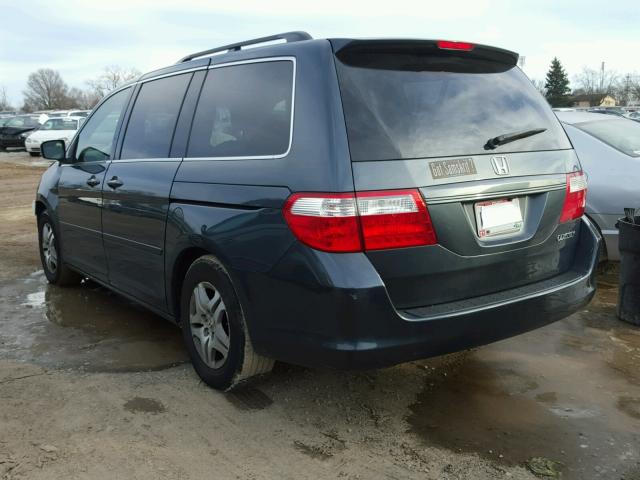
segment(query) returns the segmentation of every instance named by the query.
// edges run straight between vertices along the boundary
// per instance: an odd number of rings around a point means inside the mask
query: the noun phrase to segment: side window
[[[207,75],[196,111],[189,141],[187,157],[233,157],[282,155],[287,151],[290,141],[293,94],[293,62],[286,60],[244,64],[210,69]]]
[[[102,104],[94,114],[86,123],[83,129],[79,134],[75,150],[76,154],[75,157],[77,162],[88,162],[109,160],[111,157],[114,137],[119,120],[125,106],[128,97],[130,93],[130,87],[113,95]]]
[[[147,158],[164,158],[168,156],[175,127],[184,96],[186,92],[192,74],[182,74],[144,83],[141,88],[131,114],[125,135],[120,158],[142,159]]]

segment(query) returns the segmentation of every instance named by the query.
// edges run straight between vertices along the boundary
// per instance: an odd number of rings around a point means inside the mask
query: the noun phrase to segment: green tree
[[[549,103],[554,107],[560,107],[569,106],[570,102],[570,92],[568,76],[561,63],[556,57],[551,61],[551,65],[546,77],[545,87],[546,91],[546,97]]]

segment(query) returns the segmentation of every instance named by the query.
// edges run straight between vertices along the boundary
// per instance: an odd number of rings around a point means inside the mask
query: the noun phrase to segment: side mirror
[[[49,141],[46,141],[41,144],[41,153],[43,157],[50,160],[61,161],[65,160],[65,142],[62,140],[53,140]]]

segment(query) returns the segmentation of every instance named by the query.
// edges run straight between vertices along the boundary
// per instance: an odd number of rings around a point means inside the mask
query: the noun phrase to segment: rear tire
[[[220,262],[211,254],[196,259],[187,272],[182,287],[180,307],[180,318],[183,337],[195,371],[206,384],[218,390],[227,390],[252,377],[270,372],[274,364],[274,360],[258,355],[253,349],[248,333],[242,309],[228,274]]]
[[[49,283],[61,286],[76,285],[80,283],[82,276],[69,268],[64,263],[59,245],[59,235],[52,221],[47,212],[42,212],[38,218],[38,232],[40,257],[45,275]]]

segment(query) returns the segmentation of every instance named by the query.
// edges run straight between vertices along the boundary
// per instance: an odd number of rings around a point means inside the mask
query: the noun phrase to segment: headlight
[[[25,139],[29,136],[31,132],[26,132],[21,134],[20,133],[20,137],[24,139]]]

